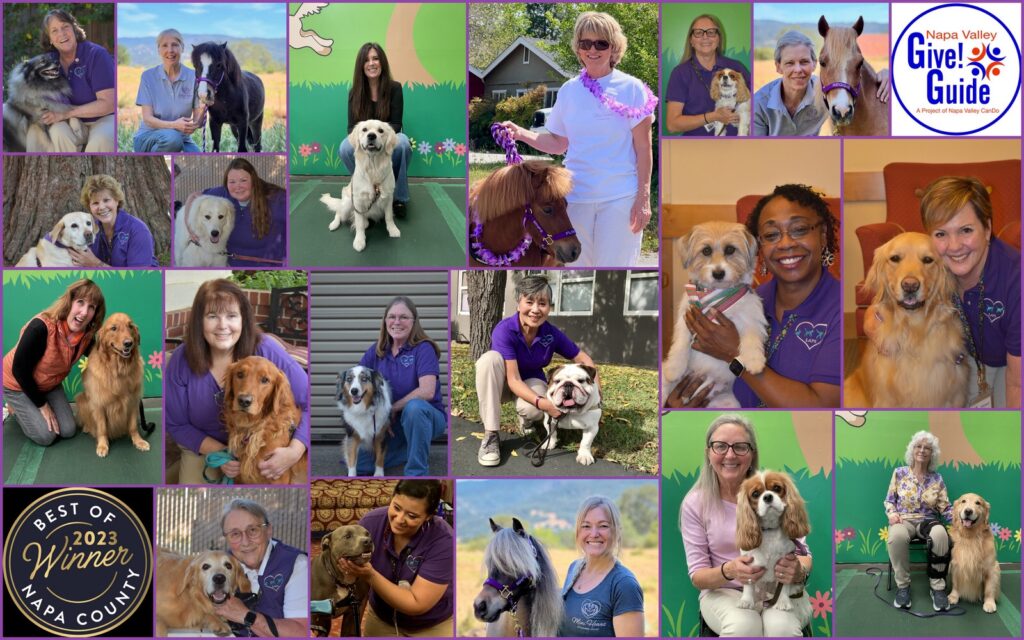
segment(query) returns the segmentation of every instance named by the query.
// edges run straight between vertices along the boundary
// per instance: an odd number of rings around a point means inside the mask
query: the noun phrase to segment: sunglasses
[[[578,41],[578,47],[580,50],[589,51],[592,47],[598,51],[604,51],[610,48],[610,43],[606,40],[595,40],[583,39]]]

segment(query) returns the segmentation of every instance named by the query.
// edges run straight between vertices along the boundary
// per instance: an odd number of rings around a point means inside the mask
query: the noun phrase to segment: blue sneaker
[[[945,611],[949,609],[949,603],[947,595],[944,590],[936,590],[932,589],[931,594],[933,609],[936,611]]]
[[[894,605],[896,608],[911,609],[911,599],[909,587],[897,588],[896,597],[894,601]]]

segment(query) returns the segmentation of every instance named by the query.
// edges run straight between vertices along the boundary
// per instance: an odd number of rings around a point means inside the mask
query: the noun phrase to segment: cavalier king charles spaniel
[[[755,591],[775,588],[776,577],[774,571],[777,562],[786,555],[795,551],[797,547],[795,540],[809,534],[810,527],[805,504],[790,476],[784,472],[762,471],[746,479],[743,483],[737,497],[737,542],[741,555],[753,555],[752,567],[765,567],[765,572],[757,582],[744,584],[742,596],[738,603],[739,608],[756,609]],[[788,612],[792,607],[789,597],[801,595],[802,584],[783,585],[774,608]]]

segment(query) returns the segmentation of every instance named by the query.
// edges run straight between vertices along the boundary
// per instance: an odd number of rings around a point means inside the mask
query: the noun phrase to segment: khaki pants
[[[742,595],[740,590],[722,588],[708,591],[700,600],[700,613],[709,627],[722,637],[802,637],[802,630],[810,621],[812,609],[806,593],[801,597],[792,600],[793,610],[786,612],[771,608],[759,610],[738,609],[737,603]]]
[[[84,150],[86,152],[115,152],[116,124],[114,115],[110,114],[91,122],[81,122],[81,129],[76,132],[66,120],[50,126],[48,132],[33,123],[27,133],[26,150],[30,152],[59,152],[72,153]]]
[[[889,526],[888,541],[887,541],[889,556],[892,563],[895,581],[898,588],[910,587],[910,564],[909,543],[915,537],[923,539],[918,529],[920,522],[901,522]],[[932,541],[933,553],[939,556],[947,555],[949,548],[949,538],[944,526],[933,526],[928,534]],[[929,578],[931,589],[938,591],[945,591],[946,583],[945,578]],[[945,571],[946,564],[938,564],[934,566],[940,571]]]
[[[204,479],[205,457],[179,445],[181,456],[179,470],[179,484],[205,484],[218,483],[223,475],[220,469],[205,469],[205,473],[211,480]]]
[[[415,631],[398,628],[392,623],[385,622],[376,615],[371,606],[367,605],[363,621],[363,636],[368,637],[454,637],[453,618],[446,620],[432,627]]]
[[[513,394],[507,383],[505,361],[497,351],[488,351],[476,362],[476,387],[481,418],[486,431],[498,431],[500,427],[501,411],[501,404],[514,400],[516,411],[524,423],[541,421],[546,413],[536,408],[532,402],[519,398]],[[523,381],[538,395],[543,396],[547,390],[547,384],[542,380],[531,378]]]

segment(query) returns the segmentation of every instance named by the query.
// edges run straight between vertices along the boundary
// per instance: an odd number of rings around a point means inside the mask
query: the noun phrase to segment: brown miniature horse
[[[857,43],[857,37],[862,33],[864,22],[861,16],[852,27],[830,27],[823,15],[819,18],[818,31],[825,38],[819,57],[821,86],[835,134],[847,136],[889,136],[889,105],[880,101],[875,94],[880,84],[878,75],[864,58]]]
[[[572,187],[571,173],[567,169],[544,161],[532,160],[503,167],[494,172],[471,190],[470,197],[473,229],[471,233],[472,247],[471,252],[475,260],[491,266],[554,266],[575,261],[580,256],[581,246],[567,212],[566,197]]]

